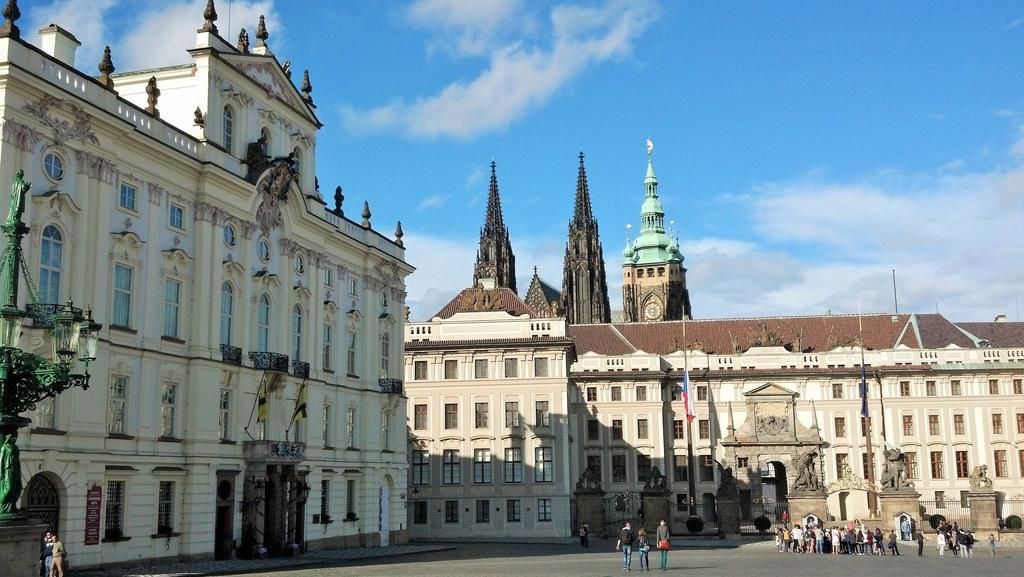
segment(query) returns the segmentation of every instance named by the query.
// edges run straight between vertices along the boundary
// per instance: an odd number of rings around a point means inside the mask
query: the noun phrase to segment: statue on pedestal
[[[717,497],[719,500],[724,499],[738,499],[739,492],[739,488],[737,480],[733,472],[731,467],[724,467],[716,461],[720,475],[719,486],[717,492]]]
[[[975,467],[970,475],[969,480],[971,490],[976,491],[991,491],[993,486],[992,481],[987,475],[987,465],[983,464]]]
[[[799,456],[795,461],[796,471],[796,478],[792,486],[792,490],[796,492],[811,492],[820,491],[822,487],[820,476],[817,469],[818,453],[818,448],[811,448]]]
[[[647,491],[667,491],[667,479],[657,466],[653,466],[649,475],[645,483],[644,490]]]
[[[889,446],[882,452],[885,459],[882,473],[879,485],[881,490],[897,490],[913,488],[912,482],[907,479],[907,468],[906,455],[902,451],[895,447]]]

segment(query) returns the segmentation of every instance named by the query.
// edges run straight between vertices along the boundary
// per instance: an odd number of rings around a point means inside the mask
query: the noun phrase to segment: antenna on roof
[[[892,269],[893,292],[895,313],[894,314],[898,316],[899,314],[898,306],[897,289],[896,280],[895,269]]]

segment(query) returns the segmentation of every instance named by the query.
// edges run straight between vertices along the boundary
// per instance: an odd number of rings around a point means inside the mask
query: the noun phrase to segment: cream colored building
[[[568,412],[568,372],[573,350],[563,319],[539,319],[510,288],[493,288],[493,281],[484,279],[485,288],[464,290],[428,322],[409,324],[406,328],[405,379],[410,440],[409,525],[412,538],[536,539],[572,536],[570,501],[574,478],[570,469],[571,445]]]
[[[76,39],[57,25],[41,30],[43,50],[15,36],[0,38],[2,129],[0,182],[9,182],[20,168],[33,185],[25,216],[32,228],[25,254],[44,304],[73,298],[105,326],[89,390],[73,390],[38,406],[20,440],[25,490],[21,505],[59,530],[77,567],[161,558],[227,558],[236,554],[281,553],[293,548],[394,543],[407,538],[405,488],[408,471],[401,375],[404,279],[413,269],[405,263],[400,227],[393,238],[372,227],[369,213],[326,207],[316,186],[316,141],[320,125],[308,85],[299,90],[257,30],[254,46],[232,45],[217,34],[215,21],[196,14],[198,32],[189,64],[136,73],[91,75],[99,54],[78,54],[83,69],[75,67]],[[303,384],[308,396],[308,418],[288,429]],[[258,424],[254,407],[260,389],[268,391],[269,419]],[[44,332],[34,327],[22,341],[44,352]],[[99,510],[86,506],[98,493]]]

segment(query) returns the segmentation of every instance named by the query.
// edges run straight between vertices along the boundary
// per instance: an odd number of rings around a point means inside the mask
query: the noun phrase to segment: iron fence
[[[717,535],[719,532],[719,523],[717,505],[713,503],[699,503],[694,505],[691,513],[691,517],[684,522],[685,531],[684,535]],[[702,522],[692,521],[693,517],[699,518]]]
[[[1000,528],[1001,531],[1019,532],[1024,531],[1024,499],[1002,499],[998,505],[998,516],[1001,521]]]
[[[937,501],[919,501],[922,512],[922,519],[925,524],[925,528],[937,528],[943,521],[950,524],[955,523],[959,528],[973,529],[970,517],[970,507],[957,500],[947,500]]]
[[[740,534],[745,535],[768,535],[773,533],[779,528],[784,528],[788,519],[788,502],[765,501],[746,504],[745,509],[741,511]]]

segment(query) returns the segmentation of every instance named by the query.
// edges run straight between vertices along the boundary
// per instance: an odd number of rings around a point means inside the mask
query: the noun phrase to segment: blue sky
[[[473,255],[483,215],[488,163],[494,158],[522,287],[535,265],[550,283],[560,285],[562,250],[575,189],[577,152],[584,149],[595,213],[602,229],[613,308],[620,302],[620,259],[626,223],[638,223],[645,163],[644,140],[652,137],[663,203],[681,238],[695,316],[711,317],[893,310],[890,270],[897,269],[901,311],[941,312],[957,320],[987,320],[1001,312],[1016,320],[1024,270],[1024,166],[1024,81],[1019,62],[1024,50],[1024,3],[879,2],[538,2],[522,0],[419,0],[411,2],[234,1],[218,0],[222,34],[234,39],[239,25],[254,30],[256,15],[266,13],[273,52],[299,69],[309,68],[323,128],[318,137],[318,176],[325,191],[342,184],[351,208],[370,200],[376,226],[390,233],[397,218],[404,222],[409,261],[419,269],[408,282],[413,319],[426,317],[471,281]],[[120,70],[185,61],[206,1],[63,0],[21,3],[29,23],[59,22],[81,38],[78,66],[91,71],[104,44],[111,44]],[[154,47],[152,30],[167,38]]]

